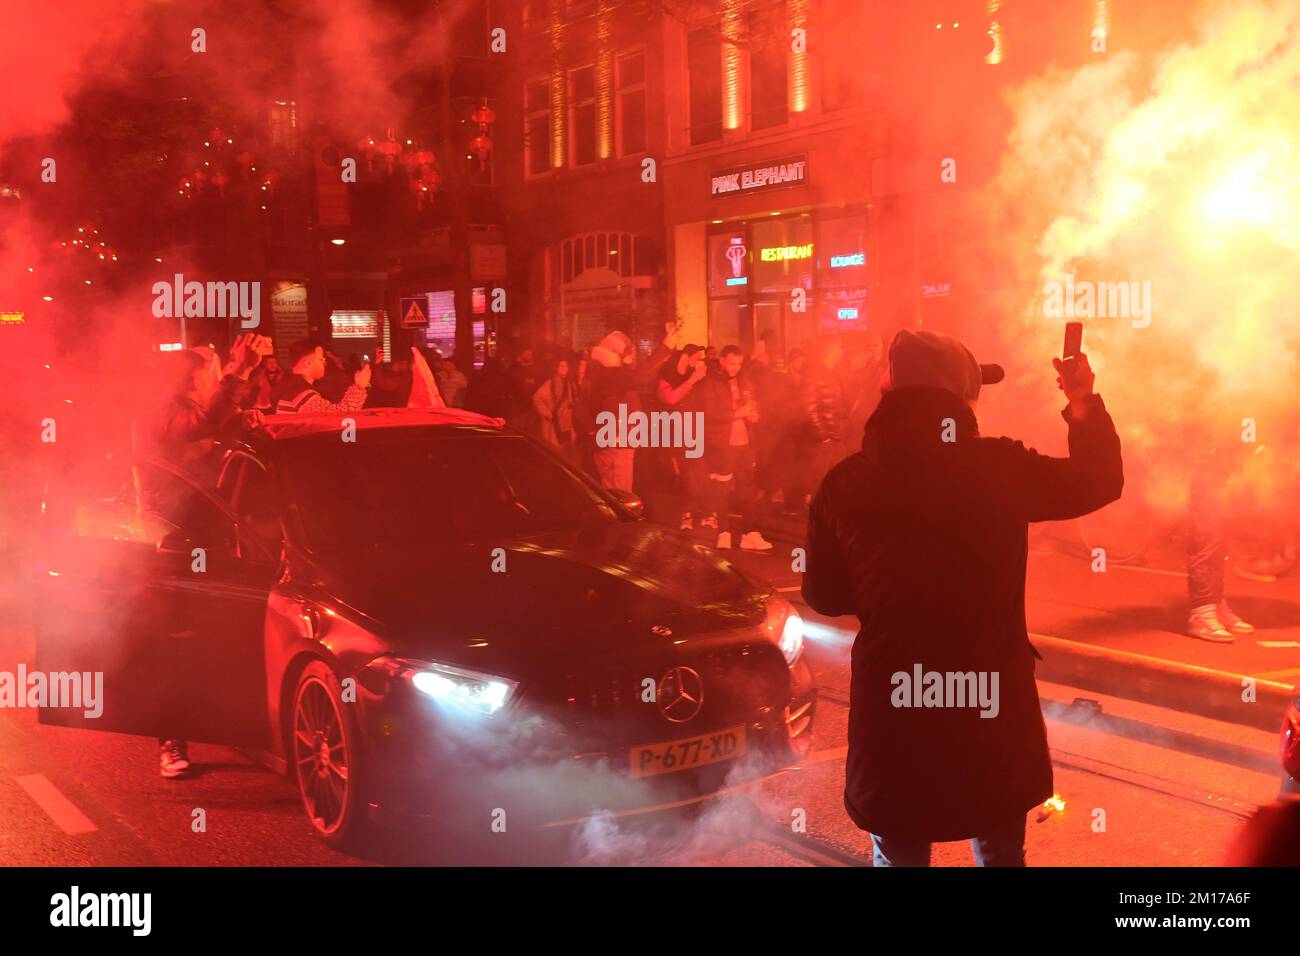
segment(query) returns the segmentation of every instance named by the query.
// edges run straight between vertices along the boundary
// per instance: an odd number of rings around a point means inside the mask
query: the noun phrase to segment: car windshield
[[[417,543],[433,540],[473,540],[495,539],[618,521],[619,515],[601,495],[527,440],[516,435],[471,433],[440,434],[399,429],[361,431],[356,442],[342,442],[336,433],[292,440],[284,458],[289,498],[311,549],[321,551],[369,545]]]

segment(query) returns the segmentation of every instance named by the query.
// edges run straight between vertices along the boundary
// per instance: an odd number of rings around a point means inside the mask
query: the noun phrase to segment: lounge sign
[[[808,180],[807,158],[805,154],[772,161],[729,168],[714,173],[711,177],[711,197],[730,196],[765,191],[771,189],[806,185]]]

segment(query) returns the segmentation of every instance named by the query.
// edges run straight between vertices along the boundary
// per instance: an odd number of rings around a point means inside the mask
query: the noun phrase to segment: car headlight
[[[798,658],[803,646],[803,620],[790,601],[776,592],[767,599],[766,612],[765,631],[770,639],[779,647],[788,665],[793,663]]]
[[[517,681],[500,676],[435,662],[404,662],[410,666],[403,673],[414,688],[421,693],[440,702],[461,707],[487,716],[500,711],[512,700],[519,685]]]

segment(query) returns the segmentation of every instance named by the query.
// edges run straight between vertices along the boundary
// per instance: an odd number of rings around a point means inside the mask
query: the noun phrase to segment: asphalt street
[[[436,839],[403,840],[400,855],[381,851],[364,858],[333,852],[315,839],[302,813],[294,786],[241,752],[220,746],[193,746],[198,772],[190,779],[169,782],[158,775],[156,743],[152,739],[39,725],[30,709],[0,710],[0,865],[357,865],[440,862],[447,858]],[[1056,773],[1056,789],[1064,806],[1030,817],[1026,849],[1031,864],[1120,866],[1215,865],[1252,811],[1277,793],[1276,734],[1144,704],[1040,682]],[[595,817],[555,835],[544,856],[522,855],[519,862],[688,865],[870,865],[870,838],[849,822],[842,805],[852,619],[823,620],[802,606],[786,540],[769,554],[732,552],[733,561],[785,590],[807,616],[809,656],[822,694],[813,753],[803,765],[694,807],[653,818]],[[1175,633],[1181,582],[1174,567],[1110,571],[1103,579],[1077,558],[1039,545],[1030,558],[1028,605],[1031,631],[1123,647],[1214,666],[1277,674],[1293,669],[1300,653],[1285,644],[1300,632],[1290,617],[1231,647],[1204,645]],[[0,631],[0,671],[32,663],[32,639],[20,601],[12,601]],[[1289,605],[1276,594],[1287,585],[1233,584],[1242,613]],[[935,865],[971,865],[967,843],[935,845]],[[1068,706],[1081,697],[1120,724],[1079,717]],[[508,860],[515,835],[494,834]]]

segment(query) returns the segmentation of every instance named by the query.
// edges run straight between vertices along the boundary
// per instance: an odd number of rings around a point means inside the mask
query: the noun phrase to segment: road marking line
[[[801,586],[796,585],[796,586],[781,587],[777,587],[775,591],[782,592],[797,592],[801,590]]]
[[[16,781],[41,809],[66,833],[74,835],[92,832],[99,828],[87,817],[42,774],[36,773],[15,778]]]

